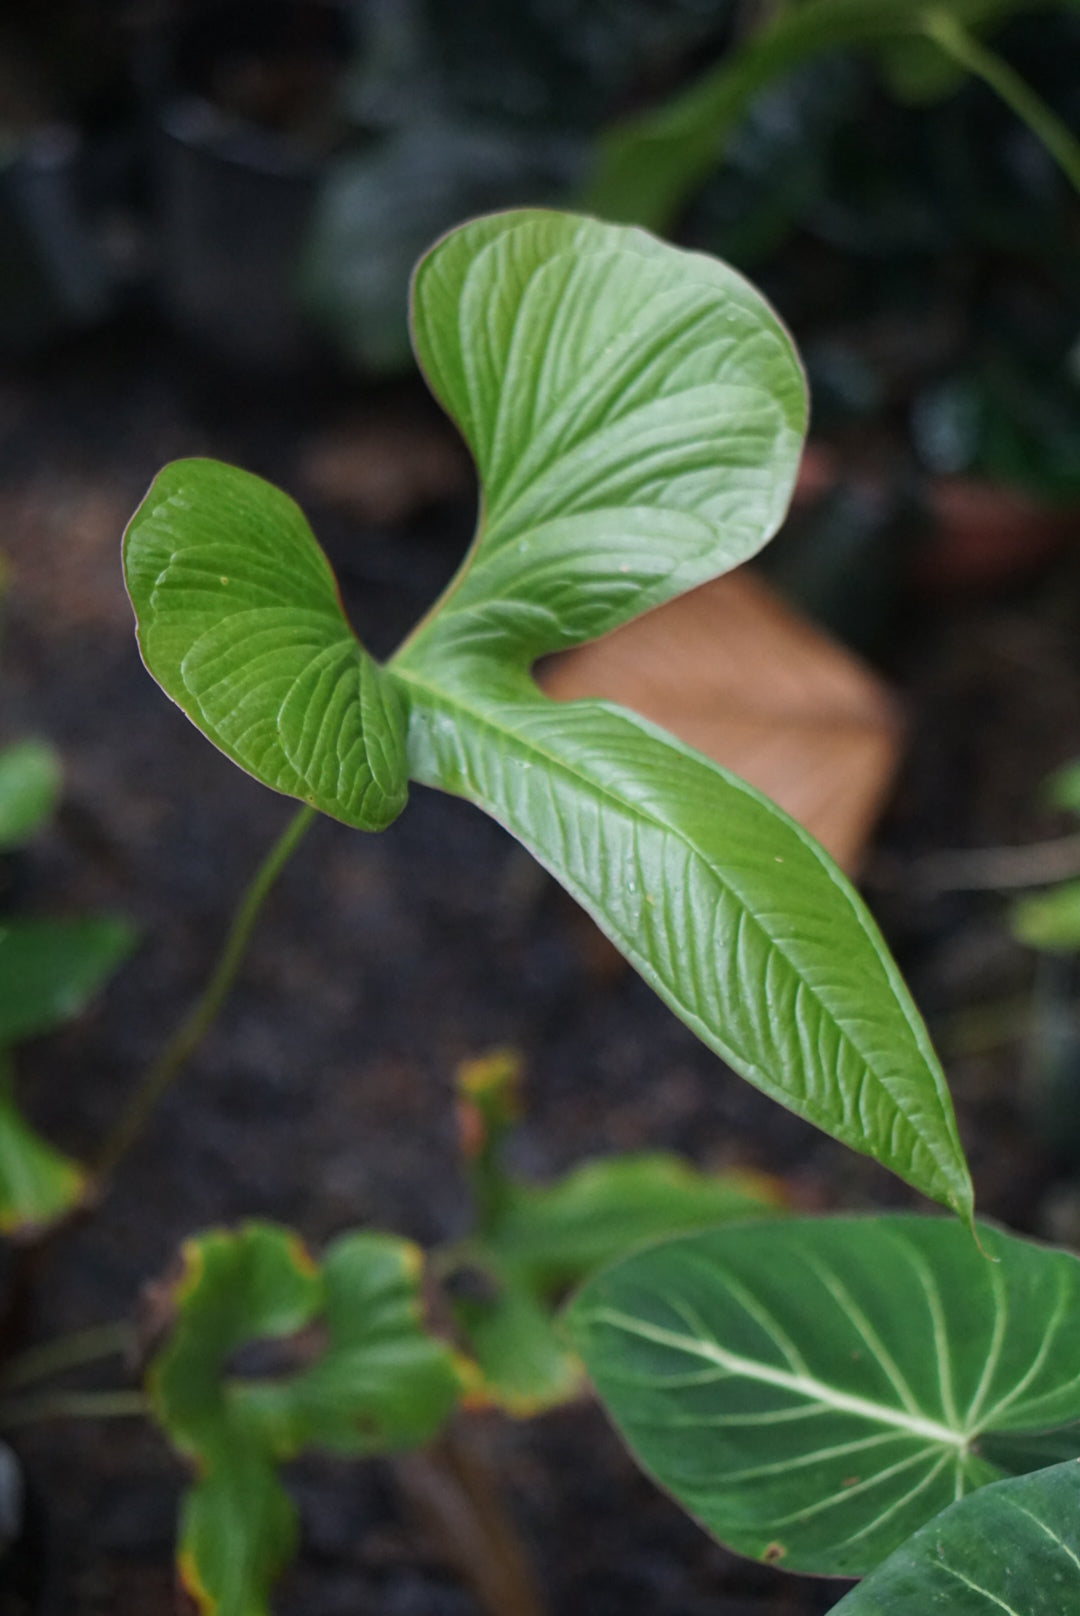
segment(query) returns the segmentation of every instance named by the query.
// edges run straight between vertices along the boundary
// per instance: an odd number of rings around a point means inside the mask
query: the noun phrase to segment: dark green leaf
[[[125,533],[125,569],[145,664],[167,693],[227,756],[264,782],[362,830],[381,830],[399,814],[407,798],[404,753],[405,712],[400,695],[360,646],[345,619],[333,574],[301,512],[285,494],[250,474],[212,461],[190,460],[170,464],[156,479]]]
[[[746,1554],[797,1570],[836,1575],[863,1575],[951,1501],[1047,1451],[1047,1434],[1080,1421],[1080,1261],[980,1225],[984,1254],[959,1223],[891,1216],[747,1223],[644,1249],[589,1280],[566,1314],[567,1329],[606,1407],[642,1465],[722,1541]],[[1002,1443],[1003,1432],[1025,1440]]]
[[[0,1048],[43,1033],[79,1015],[134,946],[135,933],[128,923],[111,917],[83,917],[64,920],[38,919],[11,919],[0,924]]]
[[[43,742],[32,739],[10,745],[0,752],[0,852],[20,845],[37,831],[55,808],[62,784],[62,771],[60,761],[53,748]]]
[[[1065,1616],[1080,1608],[1080,1464],[1075,1460],[1016,1479],[996,1483],[952,1505],[925,1526],[875,1572],[834,1607],[834,1616],[973,1616]]]

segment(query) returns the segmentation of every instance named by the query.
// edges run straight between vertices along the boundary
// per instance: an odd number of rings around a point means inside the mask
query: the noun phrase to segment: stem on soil
[[[6,1392],[102,1359],[126,1354],[134,1342],[134,1331],[128,1323],[120,1322],[85,1329],[47,1342],[23,1353],[13,1361],[0,1378],[0,1387]]]
[[[114,1391],[60,1392],[31,1397],[0,1405],[0,1428],[6,1429],[47,1419],[90,1419],[145,1416],[149,1408],[148,1400],[142,1391],[128,1390]]]
[[[944,9],[929,9],[923,20],[924,33],[947,55],[961,67],[987,84],[1031,130],[1059,165],[1076,190],[1080,193],[1080,142],[1058,116],[1008,63],[984,45]]]
[[[232,987],[244,958],[259,911],[281,872],[317,813],[307,804],[298,810],[261,864],[243,894],[215,966],[203,992],[156,1059],[150,1065],[104,1145],[97,1162],[95,1176],[100,1190],[104,1186],[140,1135],[150,1114],[212,1027]]]

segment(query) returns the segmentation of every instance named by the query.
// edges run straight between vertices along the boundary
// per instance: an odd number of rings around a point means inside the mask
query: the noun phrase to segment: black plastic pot
[[[327,0],[228,0],[202,7],[159,41],[147,73],[156,128],[153,172],[158,232],[158,286],[161,303],[174,325],[228,362],[265,371],[296,368],[310,356],[312,343],[295,295],[299,266],[326,161],[344,132],[335,115],[340,85],[357,44],[352,12]]]
[[[0,133],[0,347],[22,354],[68,331],[95,324],[109,311],[110,280],[80,210],[78,181],[81,152],[81,139],[72,128],[49,124],[5,143]]]

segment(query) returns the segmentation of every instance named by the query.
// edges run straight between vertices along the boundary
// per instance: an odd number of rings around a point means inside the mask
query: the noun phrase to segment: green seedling
[[[182,1582],[202,1612],[247,1616],[265,1610],[270,1584],[292,1557],[296,1538],[295,1510],[276,1476],[278,1465],[313,1447],[351,1456],[367,1456],[413,1446],[435,1434],[456,1402],[458,1383],[451,1352],[424,1330],[421,1309],[422,1256],[407,1240],[367,1233],[342,1236],[316,1265],[294,1233],[264,1224],[251,1224],[236,1233],[213,1232],[185,1243],[182,1272],[167,1300],[175,1315],[168,1341],[149,1366],[146,1378],[152,1414],[179,1451],[195,1464],[198,1478],[182,1501],[178,1564]],[[229,1373],[230,1362],[248,1343],[293,1337],[299,1361],[289,1374],[247,1379]]]
[[[493,1405],[521,1418],[584,1394],[581,1365],[556,1326],[555,1311],[565,1293],[612,1259],[649,1240],[780,1210],[781,1188],[763,1175],[737,1171],[703,1174],[672,1154],[656,1152],[607,1157],[585,1162],[550,1184],[529,1184],[514,1177],[504,1166],[503,1145],[520,1112],[521,1060],[510,1051],[463,1063],[457,1078],[459,1134],[473,1201],[474,1232],[436,1256],[464,1347],[477,1372],[467,1377],[467,1407]]]

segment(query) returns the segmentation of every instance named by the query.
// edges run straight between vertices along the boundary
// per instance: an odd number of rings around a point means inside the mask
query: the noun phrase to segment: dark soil
[[[431,1244],[455,1232],[465,1214],[450,1111],[454,1063],[503,1042],[520,1046],[528,1062],[528,1112],[517,1147],[523,1170],[548,1176],[593,1153],[649,1146],[676,1148],[702,1164],[744,1163],[782,1175],[795,1202],[810,1207],[908,1204],[903,1186],[783,1112],[726,1071],[629,972],[618,970],[574,906],[499,829],[463,804],[417,789],[402,821],[378,838],[319,822],[271,898],[237,991],[218,1027],[155,1117],[102,1209],[58,1243],[34,1275],[20,1344],[127,1315],[188,1232],[257,1215],[294,1224],[315,1249],[340,1229],[371,1222]],[[239,393],[150,337],[116,348],[106,339],[54,359],[46,372],[0,377],[0,546],[12,565],[0,656],[0,740],[40,732],[61,747],[68,768],[65,807],[54,828],[8,871],[10,901],[42,913],[107,907],[135,918],[143,944],[89,1016],[20,1054],[21,1095],[37,1123],[73,1154],[93,1154],[147,1062],[199,988],[238,891],[291,812],[207,745],[140,668],[119,570],[119,531],[159,465],[180,454],[215,453],[296,489],[299,450],[356,399]],[[1052,1159],[1029,1127],[1013,1027],[984,1038],[955,1012],[1027,992],[1030,962],[1007,938],[999,901],[983,895],[928,896],[908,877],[915,859],[934,848],[1029,840],[1065,827],[1034,806],[1042,774],[1080,749],[1080,597],[1076,559],[1067,557],[1017,599],[914,606],[886,657],[910,707],[909,759],[871,871],[871,896],[946,1047],[967,1048],[949,1067],[984,1212],[1036,1233],[1060,1233],[1075,1212],[1070,1163]],[[637,1473],[596,1410],[582,1407],[524,1424],[482,1421],[475,1434],[531,1549],[553,1613],[632,1616],[810,1616],[834,1605],[843,1585],[792,1578],[726,1555]],[[32,1533],[7,1568],[0,1610],[87,1616],[150,1616],[173,1608],[171,1548],[183,1467],[140,1421],[42,1424],[16,1434],[32,1495]],[[280,1616],[470,1616],[479,1608],[410,1521],[387,1467],[305,1459],[291,1477],[303,1520],[303,1552],[276,1599]],[[471,525],[467,502],[442,504],[394,531],[353,524],[305,502],[338,571],[355,624],[376,652],[386,653],[455,566]],[[430,421],[429,405],[406,387],[368,405]]]

